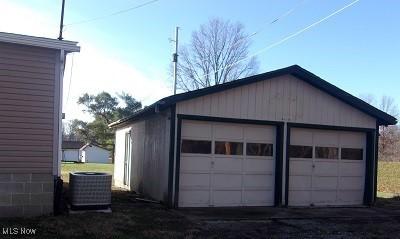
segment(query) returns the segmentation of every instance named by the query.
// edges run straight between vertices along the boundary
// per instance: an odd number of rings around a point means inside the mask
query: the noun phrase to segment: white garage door
[[[269,206],[274,204],[275,160],[275,138],[276,131],[274,126],[265,126],[193,121],[184,120],[182,123],[179,190],[179,207],[236,206]]]
[[[363,202],[365,175],[365,156],[366,134],[358,132],[330,131],[326,130],[316,130],[293,128],[291,131],[289,151],[289,199],[288,204],[293,206],[334,205],[361,205]]]

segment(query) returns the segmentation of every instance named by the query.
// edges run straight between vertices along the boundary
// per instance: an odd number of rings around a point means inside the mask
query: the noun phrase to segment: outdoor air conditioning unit
[[[110,207],[111,203],[111,197],[112,175],[106,173],[94,172],[75,172],[70,174],[70,180],[69,193],[70,199],[71,209],[105,209]]]

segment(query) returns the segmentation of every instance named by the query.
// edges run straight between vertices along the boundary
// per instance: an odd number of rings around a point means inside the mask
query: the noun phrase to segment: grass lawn
[[[378,196],[381,197],[386,197],[392,195],[400,195],[400,162],[384,162],[380,161],[378,165]]]
[[[112,174],[114,169],[114,164],[110,164],[90,163],[79,163],[63,162],[61,168],[61,172],[62,176],[61,176],[64,182],[69,182],[69,173],[71,172],[75,172],[79,171],[84,172],[106,172]]]

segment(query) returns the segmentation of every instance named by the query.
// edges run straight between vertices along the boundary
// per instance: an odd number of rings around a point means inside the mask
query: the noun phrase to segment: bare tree
[[[389,161],[400,161],[400,130],[398,125],[394,125],[392,126],[379,126],[379,140],[378,151],[380,160]],[[374,96],[370,94],[361,95],[361,98],[368,103],[374,105],[381,110],[397,118],[399,115],[399,109],[393,97],[387,96],[382,96],[378,103]]]
[[[395,102],[394,98],[389,96],[383,96],[381,99],[379,107],[381,110],[397,118],[399,115],[399,110],[398,106]]]
[[[398,126],[396,125],[392,125],[388,126],[380,126],[379,133],[379,143],[378,148],[379,158],[380,160],[389,161],[400,161],[400,130]]]
[[[223,83],[241,78],[256,73],[258,69],[258,62],[255,57],[248,58],[250,42],[248,35],[244,31],[244,26],[239,23],[233,23],[219,19],[212,19],[206,24],[201,25],[199,30],[192,33],[191,43],[185,46],[181,47],[178,69],[178,88],[188,91]]]

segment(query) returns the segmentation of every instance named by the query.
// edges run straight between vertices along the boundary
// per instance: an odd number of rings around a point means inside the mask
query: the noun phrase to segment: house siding
[[[375,128],[376,120],[368,115],[330,95],[291,75],[287,75],[258,82],[243,86],[177,103],[177,114],[185,114],[233,118],[290,122],[339,126],[354,127]]]
[[[19,216],[33,216],[51,213],[53,209],[53,194],[54,184],[53,159],[58,157],[54,153],[54,138],[56,132],[58,136],[58,119],[54,119],[54,112],[58,112],[58,85],[55,81],[60,78],[56,73],[56,63],[59,59],[59,53],[55,50],[4,43],[0,43],[0,180],[0,217]]]
[[[53,165],[53,135],[59,125],[54,125],[55,97],[56,61],[57,51],[36,47],[23,46],[14,44],[0,43],[0,158],[0,173],[43,173],[52,175]]]

